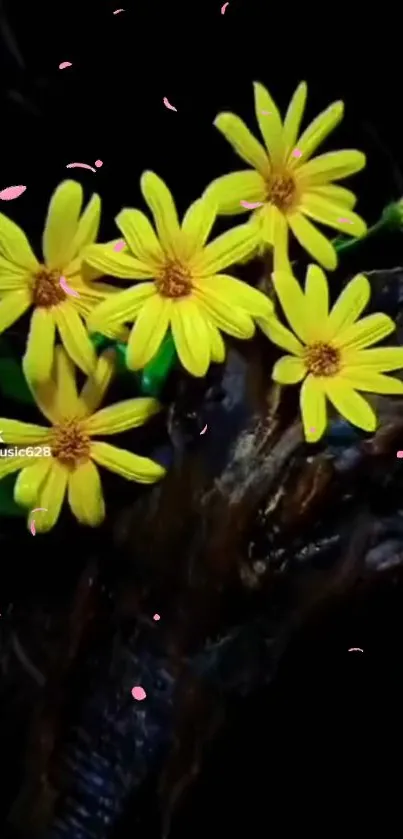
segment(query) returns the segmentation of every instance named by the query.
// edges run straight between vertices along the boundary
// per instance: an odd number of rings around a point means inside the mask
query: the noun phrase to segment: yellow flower
[[[47,508],[35,520],[37,532],[46,532],[56,524],[67,490],[69,507],[80,523],[92,526],[100,525],[106,514],[99,472],[96,463],[132,481],[148,484],[159,480],[167,470],[150,459],[91,438],[123,432],[141,425],[160,409],[159,403],[153,398],[135,398],[98,410],[114,370],[114,351],[108,350],[99,357],[94,374],[86,380],[80,395],[77,393],[73,366],[63,348],[59,346],[55,350],[53,375],[47,384],[31,388],[37,405],[53,427],[47,427],[1,418],[0,426],[5,443],[25,447],[40,447],[44,453],[34,458],[25,455],[2,457],[0,464],[0,478],[21,469],[15,485],[14,496],[17,503],[30,508],[37,506]],[[51,457],[45,450],[50,447]]]
[[[142,369],[156,353],[170,326],[181,364],[194,376],[204,376],[211,361],[223,362],[226,350],[219,329],[241,339],[251,338],[256,328],[252,318],[270,316],[272,303],[259,291],[220,271],[251,253],[255,246],[255,236],[250,225],[239,226],[221,235],[209,244],[205,245],[216,217],[216,208],[210,199],[202,198],[190,206],[180,226],[172,195],[162,180],[150,171],[141,177],[141,190],[154,218],[157,236],[147,217],[137,209],[124,209],[115,219],[133,255],[115,252],[110,244],[89,246],[84,257],[92,267],[121,279],[147,279],[101,303],[88,318],[88,329],[102,332],[125,322],[135,323],[128,341],[127,366],[134,370]]]
[[[222,214],[235,214],[245,212],[239,201],[264,202],[264,206],[254,212],[251,221],[255,225],[259,242],[274,245],[275,269],[289,269],[288,254],[288,226],[303,248],[327,269],[333,270],[337,263],[337,255],[331,242],[309,221],[309,217],[316,221],[357,237],[365,234],[366,226],[362,219],[351,211],[356,201],[355,194],[331,182],[355,173],[365,166],[365,156],[357,150],[330,152],[308,160],[319,145],[342,119],[344,107],[342,102],[335,102],[317,117],[298,138],[307,95],[307,86],[304,81],[297,88],[290,103],[283,123],[277,107],[266,88],[258,82],[254,84],[256,116],[265,146],[258,142],[241,119],[230,113],[219,113],[214,124],[231,144],[238,155],[254,169],[235,172],[218,178],[206,190],[218,204],[218,212]]]
[[[81,263],[83,248],[95,241],[99,227],[101,203],[98,195],[94,194],[80,218],[83,195],[82,187],[75,181],[65,181],[56,189],[50,202],[43,238],[44,265],[38,262],[23,231],[13,222],[5,216],[0,214],[0,326],[0,333],[4,331],[28,309],[34,306],[28,339],[25,360],[27,373],[32,381],[43,382],[50,378],[54,353],[56,326],[67,352],[80,369],[87,374],[94,370],[96,363],[96,355],[82,320],[88,315],[92,307],[115,289],[102,284],[93,285],[89,281],[100,275],[87,271],[84,275]],[[59,284],[60,276],[65,276],[68,283],[80,296],[76,297],[66,295]]]
[[[329,313],[328,304],[328,285],[323,270],[312,264],[306,273],[305,294],[292,274],[273,272],[273,283],[285,315],[295,335],[273,318],[259,325],[273,342],[292,353],[279,359],[273,368],[272,379],[282,384],[295,384],[304,380],[301,388],[300,403],[306,440],[316,442],[323,434],[327,424],[326,397],[349,422],[369,432],[376,428],[377,421],[373,409],[357,390],[381,394],[403,394],[403,384],[400,380],[384,375],[384,372],[403,368],[403,347],[367,348],[388,335],[396,328],[394,322],[385,314],[375,313],[357,320],[370,299],[370,284],[365,276],[359,274],[348,283]]]

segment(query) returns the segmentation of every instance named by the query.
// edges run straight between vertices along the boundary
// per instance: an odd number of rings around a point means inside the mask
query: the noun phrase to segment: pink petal
[[[133,688],[131,692],[133,697],[133,698],[139,701],[141,701],[145,699],[146,695],[146,691],[139,685],[138,685],[134,687]]]
[[[72,66],[72,63],[67,61],[66,61],[59,63],[59,69],[63,69]]]
[[[26,186],[21,185],[17,186],[13,186],[3,189],[0,193],[0,200],[11,200],[19,197],[26,190]]]

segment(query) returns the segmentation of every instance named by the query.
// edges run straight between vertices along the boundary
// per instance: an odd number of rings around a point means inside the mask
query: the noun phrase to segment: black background
[[[1,189],[18,183],[28,186],[24,196],[0,208],[21,225],[35,244],[39,244],[49,195],[64,177],[76,177],[90,193],[94,188],[103,196],[102,240],[116,236],[113,219],[122,206],[144,207],[138,181],[145,168],[155,170],[170,186],[181,214],[213,178],[244,166],[211,122],[220,110],[230,110],[242,117],[255,132],[252,80],[266,83],[283,112],[299,80],[308,81],[308,119],[339,97],[346,102],[346,119],[330,139],[329,147],[356,147],[368,153],[368,168],[350,181],[360,196],[359,210],[370,224],[376,220],[385,203],[403,194],[403,136],[399,28],[385,6],[384,15],[348,3],[318,5],[316,13],[305,4],[231,0],[222,16],[219,1],[179,3],[141,1],[41,3],[14,0],[1,4]],[[199,782],[174,821],[173,837],[242,833],[281,836],[296,828],[327,834],[337,816],[361,822],[380,803],[386,813],[395,803],[394,778],[400,778],[402,697],[400,681],[402,666],[401,587],[387,584],[343,603],[309,627],[290,651],[273,693],[256,696],[236,709]],[[402,257],[399,241],[391,251],[375,246],[371,268],[397,264]],[[78,161],[92,165],[98,157],[104,164],[97,172],[65,169],[67,163]],[[164,96],[177,108],[177,114],[163,107]],[[61,61],[72,61],[70,69],[58,70]],[[352,646],[363,647],[364,653],[347,653]],[[126,11],[113,16],[121,2]],[[383,819],[382,835],[390,833]],[[14,37],[22,60],[15,54]]]

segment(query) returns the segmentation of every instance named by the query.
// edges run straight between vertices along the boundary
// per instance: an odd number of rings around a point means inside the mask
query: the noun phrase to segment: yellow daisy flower
[[[332,182],[353,174],[365,166],[365,155],[355,150],[330,152],[309,160],[315,150],[342,119],[344,107],[342,102],[335,102],[324,111],[298,136],[307,96],[307,86],[304,81],[297,88],[292,98],[283,123],[277,106],[264,86],[259,83],[254,84],[256,118],[264,141],[264,146],[254,137],[241,119],[232,113],[220,113],[214,123],[236,151],[253,169],[235,172],[213,180],[207,191],[217,203],[219,214],[235,214],[245,212],[239,201],[263,202],[264,206],[254,211],[251,220],[256,227],[259,243],[274,245],[275,269],[288,269],[288,227],[306,251],[327,269],[333,270],[338,262],[336,252],[330,241],[310,222],[308,218],[357,237],[367,232],[365,222],[351,210],[356,202],[354,194]]]
[[[391,333],[396,325],[386,314],[374,313],[357,320],[370,300],[370,284],[365,276],[359,274],[347,284],[329,313],[327,280],[319,266],[310,265],[307,272],[304,293],[293,275],[282,272],[273,272],[273,282],[281,305],[294,334],[273,317],[259,325],[270,339],[291,354],[279,359],[273,369],[272,378],[282,384],[296,384],[303,380],[300,402],[305,435],[308,442],[316,442],[323,434],[327,425],[326,397],[347,420],[360,428],[370,432],[376,428],[377,420],[373,409],[357,390],[381,394],[403,394],[403,381],[384,375],[384,372],[403,368],[403,347],[368,348]]]
[[[27,373],[32,381],[43,382],[50,378],[54,353],[56,327],[67,352],[80,369],[87,374],[95,369],[96,355],[82,320],[88,315],[94,305],[116,289],[89,283],[99,275],[82,268],[82,252],[84,247],[95,241],[99,229],[101,202],[99,196],[94,194],[80,218],[83,194],[81,185],[73,181],[64,181],[55,191],[50,202],[43,237],[44,264],[38,262],[23,231],[13,222],[0,213],[0,334],[33,305],[34,309],[32,314],[25,359]],[[78,293],[79,297],[67,296],[59,284],[60,276],[65,277],[70,287]]]
[[[80,523],[92,526],[98,526],[104,519],[105,509],[100,476],[96,464],[115,472],[128,480],[149,484],[161,479],[166,471],[163,467],[149,459],[92,438],[122,432],[141,425],[161,408],[154,398],[132,398],[98,410],[113,373],[115,352],[108,350],[99,357],[94,374],[86,380],[79,396],[77,392],[73,365],[63,348],[59,346],[55,350],[52,378],[44,385],[31,387],[37,405],[52,426],[47,427],[1,418],[0,427],[5,444],[23,447],[41,448],[41,454],[33,458],[25,454],[2,457],[0,464],[0,480],[6,475],[21,470],[15,485],[14,496],[17,503],[28,508],[39,506],[47,509],[35,520],[37,532],[48,532],[57,521],[66,493],[71,510]]]
[[[142,193],[153,215],[157,236],[146,215],[135,209],[123,209],[115,220],[126,241],[131,253],[115,253],[110,244],[90,246],[84,256],[90,265],[103,272],[122,279],[146,279],[100,304],[88,318],[88,329],[101,332],[126,322],[134,323],[127,345],[127,366],[134,371],[143,368],[155,355],[169,327],[182,365],[194,376],[204,376],[211,361],[222,362],[226,352],[219,329],[241,339],[251,338],[255,330],[254,317],[268,317],[272,310],[272,304],[261,292],[223,272],[224,268],[246,257],[255,247],[255,236],[250,225],[239,226],[221,235],[209,244],[205,244],[216,217],[216,207],[210,199],[203,198],[191,204],[180,226],[172,195],[162,180],[151,172],[145,172],[141,179]]]

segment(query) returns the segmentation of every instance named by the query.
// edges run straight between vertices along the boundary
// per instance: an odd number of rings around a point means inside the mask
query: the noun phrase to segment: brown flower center
[[[90,440],[79,421],[75,419],[67,420],[62,424],[53,428],[50,445],[52,456],[65,466],[71,469],[73,469],[81,463],[86,461],[89,457],[90,449]]]
[[[156,280],[156,286],[159,294],[165,297],[174,298],[183,297],[189,295],[192,289],[191,277],[187,269],[177,262],[169,262],[165,264],[162,274]]]
[[[32,297],[33,306],[49,308],[56,305],[66,299],[66,296],[59,284],[61,274],[58,270],[50,271],[43,265],[33,278]]]
[[[326,344],[318,342],[310,346],[305,349],[304,358],[305,364],[309,372],[315,376],[334,376],[339,372],[341,365],[340,351],[338,349]]]
[[[273,175],[267,185],[267,200],[276,206],[279,210],[284,211],[289,210],[295,204],[297,193],[295,182],[293,177],[287,173]]]

